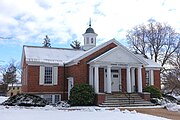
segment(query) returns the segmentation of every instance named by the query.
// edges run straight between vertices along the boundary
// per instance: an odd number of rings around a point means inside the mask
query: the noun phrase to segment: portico
[[[107,93],[118,92],[125,92],[129,93],[136,92],[142,93],[142,65],[143,67],[146,63],[143,61],[139,59],[130,52],[128,51],[124,51],[124,47],[123,49],[120,45],[119,47],[113,48],[113,49],[98,57],[92,60],[88,63],[89,65],[89,84],[93,86],[94,89],[97,94],[100,92],[100,86],[102,87],[100,84],[100,69],[103,70],[103,81],[104,87],[103,92]]]
[[[142,91],[142,71],[141,67],[142,65],[137,66],[127,65],[108,65],[104,66],[100,65],[90,65],[89,70],[89,84],[92,85],[95,91],[95,93],[99,93],[100,85],[99,86],[100,78],[99,73],[100,69],[103,69],[104,73],[104,92],[107,93],[118,92],[122,92],[124,91],[128,93],[136,92],[135,89],[135,69],[136,69],[138,73],[137,78],[138,78],[137,81],[138,90],[137,92],[141,93]],[[121,70],[125,70],[125,77],[127,78],[123,79],[122,78],[122,74],[124,74]],[[126,83],[126,85],[122,84],[125,83]],[[126,81],[121,81],[124,80]],[[123,89],[124,88],[126,89]]]

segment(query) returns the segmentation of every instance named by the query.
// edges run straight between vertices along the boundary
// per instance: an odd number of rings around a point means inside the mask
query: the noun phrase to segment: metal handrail
[[[132,98],[131,100],[132,97],[133,99],[132,105],[135,101],[135,99],[131,94],[131,93],[124,92],[120,92],[124,94],[127,99],[128,97],[129,102],[129,106],[131,103]],[[120,84],[119,87],[119,91],[122,91],[120,90],[125,91],[126,91]]]

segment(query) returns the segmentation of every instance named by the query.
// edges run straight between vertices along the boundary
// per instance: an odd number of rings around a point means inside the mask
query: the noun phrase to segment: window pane
[[[52,84],[52,67],[45,67],[45,71],[44,82],[46,84]]]
[[[52,95],[50,95],[46,94],[48,95],[43,95],[43,97],[47,102],[48,100],[49,104],[52,104]]]
[[[55,95],[55,103],[56,103],[60,101],[60,95]]]
[[[113,78],[118,78],[118,76],[119,75],[115,74],[114,73]]]
[[[91,38],[91,43],[93,43],[93,38]]]
[[[150,84],[150,82],[149,71],[146,71],[146,76],[145,74],[146,78],[146,86],[149,86]]]

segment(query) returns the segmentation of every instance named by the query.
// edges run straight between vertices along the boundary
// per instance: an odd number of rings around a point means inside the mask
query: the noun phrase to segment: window
[[[87,44],[89,44],[89,37],[87,37]]]
[[[43,98],[48,102],[50,103],[48,104],[52,104],[52,95],[48,94],[44,95],[43,94]]]
[[[53,74],[52,75],[53,70],[52,72],[52,67],[45,67],[44,81],[45,84],[52,84],[52,80]]]
[[[61,95],[59,94],[44,94],[46,95],[41,95],[41,97],[45,99],[45,100],[49,102],[49,104],[54,104],[60,101],[61,101]]]
[[[93,43],[93,38],[91,38],[91,43]]]
[[[118,74],[113,74],[113,78],[118,78]]]
[[[45,66],[40,66],[39,77],[39,85],[57,85],[58,83],[58,67],[47,66],[43,67]]]
[[[56,103],[60,101],[60,95],[54,95],[54,103]]]
[[[147,70],[145,74],[146,78],[146,86],[149,86],[150,84],[150,72],[148,71]]]

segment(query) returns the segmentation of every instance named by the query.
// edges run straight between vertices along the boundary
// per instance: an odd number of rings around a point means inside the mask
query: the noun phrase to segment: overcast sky
[[[74,40],[79,40],[83,45],[83,39],[82,35],[88,27],[89,18],[91,17],[92,23],[92,27],[98,35],[97,40],[97,44],[107,41],[114,38],[124,45],[127,45],[125,37],[127,31],[136,25],[144,23],[151,19],[155,20],[159,22],[163,22],[167,23],[173,27],[178,33],[180,30],[180,0],[0,0],[0,37],[9,38],[11,39],[0,39],[0,65],[4,64],[12,58],[20,62],[22,51],[22,46],[27,45],[42,46],[43,40],[47,34],[51,40],[52,47],[70,47],[69,44]]]

